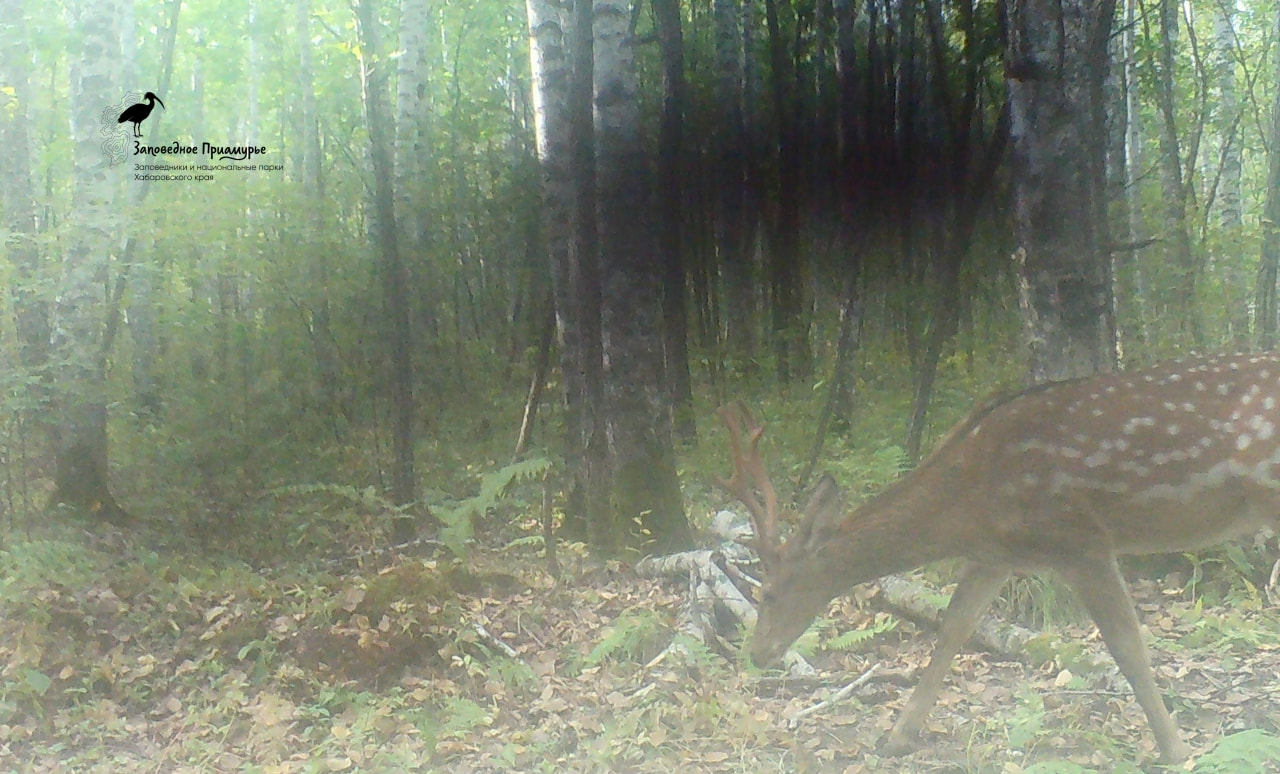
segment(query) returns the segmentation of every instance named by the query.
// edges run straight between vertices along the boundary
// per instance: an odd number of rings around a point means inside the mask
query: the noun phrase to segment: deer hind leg
[[[1114,557],[1107,556],[1098,560],[1078,562],[1069,567],[1059,567],[1060,571],[1082,600],[1098,627],[1109,651],[1132,687],[1140,705],[1144,710],[1157,742],[1163,760],[1172,764],[1188,758],[1190,750],[1181,739],[1178,728],[1168,712],[1156,684],[1133,604]]]
[[[971,564],[965,570],[948,604],[937,643],[928,664],[915,689],[883,745],[883,752],[891,755],[905,753],[912,748],[921,725],[934,705],[954,657],[973,633],[981,619],[1009,575],[1009,569],[1002,566]]]

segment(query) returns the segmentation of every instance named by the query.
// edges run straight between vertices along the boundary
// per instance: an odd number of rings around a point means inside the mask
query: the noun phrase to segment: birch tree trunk
[[[1268,164],[1267,190],[1262,221],[1263,233],[1257,294],[1257,322],[1259,345],[1265,349],[1270,349],[1277,345],[1277,275],[1280,271],[1280,88],[1274,88],[1273,92],[1272,119]],[[1274,50],[1275,83],[1280,84],[1280,46]],[[1277,9],[1275,32],[1280,36],[1280,9]]]
[[[597,216],[601,269],[603,343],[613,504],[610,523],[597,525],[593,542],[612,554],[631,547],[660,553],[687,546],[691,538],[676,474],[658,325],[660,276],[652,239],[654,218],[650,176],[642,137],[635,64],[635,42],[630,31],[631,5],[627,0],[594,0],[594,86],[597,163]]]
[[[1121,41],[1124,99],[1124,193],[1125,231],[1130,247],[1121,253],[1118,263],[1120,279],[1125,280],[1126,291],[1116,291],[1126,299],[1131,299],[1133,309],[1132,316],[1136,318],[1135,335],[1140,344],[1148,341],[1147,318],[1145,307],[1146,289],[1135,246],[1143,236],[1141,202],[1138,196],[1138,171],[1142,156],[1142,135],[1138,96],[1137,54],[1135,29],[1137,0],[1124,0]],[[1118,349],[1118,354],[1123,356],[1123,349]],[[1122,344],[1123,340],[1118,333],[1118,341]]]
[[[575,295],[574,244],[574,190],[571,141],[573,129],[570,96],[573,77],[570,56],[572,11],[556,0],[527,0],[526,7],[529,31],[536,151],[540,167],[542,240],[546,247],[560,344],[560,358],[565,400],[565,452],[570,494],[566,528],[584,538],[586,533],[585,492],[586,477],[585,436],[582,407],[587,398],[586,375],[582,367],[584,352],[580,301]]]
[[[1212,116],[1213,132],[1217,138],[1218,156],[1214,177],[1216,184],[1216,203],[1222,238],[1216,241],[1217,267],[1230,287],[1232,296],[1244,296],[1248,282],[1246,264],[1241,255],[1243,228],[1241,184],[1242,180],[1242,161],[1239,130],[1241,113],[1236,82],[1237,47],[1234,27],[1236,11],[1234,0],[1224,0],[1213,6],[1213,39],[1210,63],[1213,85],[1218,97]],[[1246,304],[1237,302],[1228,306],[1228,317],[1232,330],[1232,340],[1239,347],[1246,347],[1249,336],[1249,311]]]
[[[425,209],[426,171],[425,157],[430,104],[427,95],[428,48],[427,34],[430,17],[430,8],[427,0],[401,0],[399,29],[400,53],[396,60],[397,74],[397,113],[395,141],[395,186],[397,218],[406,250],[415,251],[424,235],[424,220],[419,213]]]
[[[1239,140],[1239,103],[1236,79],[1235,3],[1231,0],[1213,4],[1214,38],[1213,53],[1214,77],[1218,93],[1216,123],[1220,152],[1221,179],[1218,188],[1219,215],[1221,224],[1228,232],[1233,241],[1238,240],[1242,221],[1241,196],[1242,167],[1241,150]]]

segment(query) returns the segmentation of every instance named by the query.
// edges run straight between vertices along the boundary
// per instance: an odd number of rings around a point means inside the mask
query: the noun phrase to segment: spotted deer
[[[953,429],[922,465],[849,514],[829,495],[807,511],[784,543],[778,533],[778,500],[758,447],[764,431],[743,408],[720,411],[730,435],[734,474],[720,483],[749,509],[765,574],[751,654],[757,665],[772,664],[834,598],[856,584],[956,556],[969,561],[949,604],[933,655],[884,744],[888,753],[906,752],[934,704],[952,660],[1013,570],[1055,569],[1084,603],[1146,715],[1164,761],[1183,761],[1190,753],[1160,695],[1117,556],[1191,550],[1277,523],[1280,511],[1280,353],[1185,359],[1143,370],[1042,385],[985,402]]]

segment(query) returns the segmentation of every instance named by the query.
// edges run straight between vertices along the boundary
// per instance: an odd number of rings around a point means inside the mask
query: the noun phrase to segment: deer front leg
[[[1182,762],[1192,751],[1181,739],[1176,725],[1166,708],[1156,684],[1133,604],[1113,555],[1098,559],[1073,562],[1071,566],[1058,568],[1069,584],[1081,598],[1098,627],[1108,649],[1132,687],[1139,703],[1145,712],[1164,761],[1170,763]]]
[[[908,752],[915,746],[916,736],[924,720],[934,705],[954,657],[972,634],[1009,574],[1007,567],[971,564],[965,570],[949,602],[937,642],[929,663],[907,703],[882,746],[884,754],[897,755]]]

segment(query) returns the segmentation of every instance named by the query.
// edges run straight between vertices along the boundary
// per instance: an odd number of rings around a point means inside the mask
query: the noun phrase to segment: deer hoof
[[[919,749],[921,743],[918,736],[913,733],[902,733],[894,728],[884,739],[880,745],[878,752],[883,755],[891,757],[898,757],[908,755]]]

